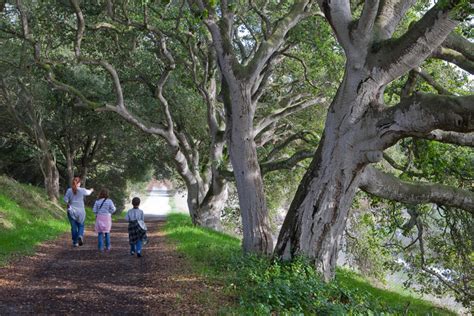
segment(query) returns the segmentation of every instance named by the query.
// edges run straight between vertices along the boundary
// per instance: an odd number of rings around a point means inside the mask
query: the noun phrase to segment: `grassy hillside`
[[[59,234],[69,230],[69,224],[67,220],[65,210],[59,205],[48,202],[44,191],[35,187],[21,184],[7,177],[0,176],[0,266],[5,264],[12,255],[19,254],[27,254],[32,252],[35,245],[45,240],[55,238]]]
[[[338,270],[335,281],[330,284],[324,284],[310,265],[302,259],[290,264],[272,260],[241,255],[240,241],[227,235],[192,226],[188,216],[173,213],[168,218],[166,229],[167,236],[176,242],[178,250],[184,253],[199,273],[219,283],[224,287],[231,298],[235,298],[236,304],[222,311],[226,314],[243,315],[268,315],[272,314],[293,315],[432,315],[454,315],[454,313],[417,298],[373,287],[369,282],[362,277],[348,270]]]

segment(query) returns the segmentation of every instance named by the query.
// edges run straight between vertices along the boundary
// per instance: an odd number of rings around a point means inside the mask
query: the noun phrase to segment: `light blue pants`
[[[98,233],[98,248],[99,250],[103,250],[104,236],[105,238],[105,247],[106,249],[110,249],[110,233]]]
[[[139,239],[135,244],[131,244],[130,247],[130,251],[132,254],[136,252],[137,253],[141,253],[142,247],[142,241]]]

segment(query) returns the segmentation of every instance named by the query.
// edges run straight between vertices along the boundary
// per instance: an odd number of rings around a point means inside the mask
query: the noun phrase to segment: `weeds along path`
[[[112,247],[111,253],[99,253],[97,249],[97,236],[90,228],[86,232],[85,243],[83,247],[72,248],[69,234],[64,234],[58,239],[41,245],[34,256],[20,258],[15,260],[8,266],[0,269],[0,315],[35,314],[145,314],[150,315],[173,314],[215,314],[214,308],[219,305],[219,289],[207,284],[201,279],[189,272],[190,268],[184,258],[174,250],[173,246],[168,243],[161,229],[164,225],[164,221],[147,221],[150,242],[143,250],[144,257],[130,256],[128,243],[127,222],[115,222],[111,231]]]

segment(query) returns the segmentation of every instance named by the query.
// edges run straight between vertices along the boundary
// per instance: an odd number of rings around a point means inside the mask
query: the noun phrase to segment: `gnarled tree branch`
[[[436,6],[431,9],[404,34],[397,40],[380,43],[381,47],[370,60],[374,67],[382,68],[381,79],[382,83],[386,84],[397,78],[411,69],[420,65],[436,48],[440,46],[445,39],[452,31],[459,22],[450,18],[450,10]]]
[[[411,6],[417,1],[415,0],[381,0],[380,3],[374,29],[375,35],[375,39],[378,41],[387,39],[391,38],[396,28],[400,22],[403,17]]]
[[[291,169],[295,167],[297,163],[305,159],[306,159],[310,158],[314,156],[314,152],[310,151],[300,151],[298,152],[297,152],[287,159],[265,163],[260,164],[261,171],[263,175],[272,171],[279,170],[287,169]]]
[[[456,33],[452,32],[446,39],[443,43],[442,46],[455,50],[461,53],[466,56],[469,60],[473,61],[474,59],[474,43],[461,36]]]
[[[448,132],[440,130],[435,130],[430,133],[424,137],[424,138],[441,142],[446,143],[465,146],[474,147],[474,133],[466,133]]]
[[[258,77],[268,61],[272,56],[283,44],[287,33],[303,19],[310,15],[311,1],[307,0],[298,0],[293,6],[290,11],[286,16],[279,20],[274,28],[272,33],[266,41],[262,42],[252,59],[247,66],[246,77],[251,83],[253,81]]]
[[[359,188],[366,192],[382,198],[409,204],[413,204],[432,203],[459,208],[464,210],[474,215],[474,192],[440,184],[422,183],[412,183],[400,180],[394,176],[378,170],[368,165],[363,172],[360,179]]]
[[[366,45],[372,37],[372,32],[377,14],[380,0],[366,0],[364,4],[363,10],[359,19],[357,22],[357,28],[353,32],[356,38],[358,38],[362,45]]]
[[[350,7],[350,1],[346,0],[338,0],[334,1],[324,0],[318,0],[319,6],[325,17],[334,30],[336,37],[338,41],[346,51],[350,47],[352,43],[350,38],[349,27],[353,19]]]
[[[294,113],[302,110],[319,103],[323,103],[327,100],[323,97],[319,97],[307,100],[300,101],[302,95],[298,95],[300,96],[286,98],[281,102],[285,107],[272,114],[267,116],[257,123],[255,129],[255,135],[257,135],[266,128],[273,123]]]
[[[420,75],[423,79],[441,94],[448,95],[452,95],[452,93],[446,89],[436,81],[433,77],[421,68],[417,67],[413,69],[413,71]]]
[[[451,131],[465,133],[474,132],[474,96],[449,96],[418,93],[410,97],[402,100],[399,104],[384,111],[377,123],[382,148],[387,148],[399,139],[410,136],[425,137],[434,130],[439,129],[446,131]]]
[[[85,27],[84,17],[79,5],[78,0],[70,0],[70,2],[75,11],[77,24],[76,36],[75,47],[75,54],[76,58],[80,58],[81,52],[81,43],[83,38]]]
[[[432,52],[431,57],[444,60],[454,64],[466,71],[474,75],[474,60],[468,58],[463,54],[453,49],[440,46]]]
[[[307,135],[314,135],[312,132],[308,131],[300,131],[296,133],[291,135],[290,136],[274,146],[270,152],[264,159],[265,162],[268,162],[273,159],[274,156],[285,148],[292,142],[298,140],[303,140],[304,142],[308,142],[308,140],[304,137]]]
[[[474,74],[474,44],[465,38],[453,32],[452,32],[445,40],[440,47],[433,51],[431,57],[441,59],[455,64],[469,73]]]

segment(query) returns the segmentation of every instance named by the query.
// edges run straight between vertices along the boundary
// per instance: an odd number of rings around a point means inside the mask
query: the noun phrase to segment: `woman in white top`
[[[100,192],[98,198],[95,203],[93,207],[93,211],[96,215],[95,231],[98,233],[98,248],[101,253],[104,249],[103,244],[103,240],[105,236],[105,250],[110,252],[110,232],[112,224],[112,220],[111,215],[115,212],[116,208],[113,202],[109,197],[109,191],[104,188]]]
[[[91,188],[90,190],[81,187],[81,181],[80,177],[75,177],[72,182],[72,187],[67,190],[63,200],[67,203],[67,213],[71,226],[71,232],[73,244],[73,247],[82,246],[84,241],[84,224],[86,216],[84,202],[84,197],[89,195],[95,190]]]

